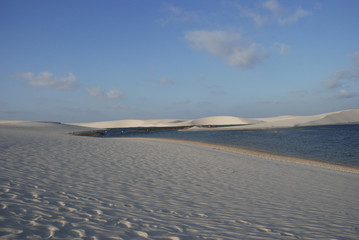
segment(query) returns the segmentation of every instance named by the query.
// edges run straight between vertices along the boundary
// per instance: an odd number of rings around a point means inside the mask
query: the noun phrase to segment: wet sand
[[[214,149],[218,149],[226,151],[244,154],[257,157],[277,160],[282,161],[292,162],[314,166],[338,170],[342,171],[355,173],[359,173],[359,168],[355,168],[341,165],[328,163],[320,161],[313,160],[301,158],[287,156],[269,153],[267,152],[245,148],[240,147],[209,143],[196,141],[164,138],[151,138],[154,140],[159,140],[167,142],[173,142],[183,144],[197,145]],[[148,138],[137,138],[140,139],[150,139]]]

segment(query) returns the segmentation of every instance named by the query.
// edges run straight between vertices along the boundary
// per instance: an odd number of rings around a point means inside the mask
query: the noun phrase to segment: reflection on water
[[[229,130],[207,131],[178,131],[175,129],[169,129],[165,130],[153,129],[149,131],[129,129],[115,129],[107,131],[106,137],[149,137],[170,138],[199,141],[232,146],[237,146],[279,154],[283,155],[317,160],[359,168],[359,124],[353,124],[351,125],[340,125],[318,126],[290,128],[259,130]]]

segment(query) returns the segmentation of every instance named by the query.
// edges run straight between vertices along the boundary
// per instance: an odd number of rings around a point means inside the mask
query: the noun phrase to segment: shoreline
[[[359,174],[359,168],[355,168],[353,167],[335,164],[331,163],[323,162],[316,160],[307,159],[282,155],[256,150],[241,147],[237,147],[218,144],[202,142],[189,140],[183,140],[168,138],[160,138],[138,137],[125,137],[132,139],[150,140],[154,140],[170,142],[183,144],[188,145],[192,145],[222,150],[230,152],[243,154],[256,157],[271,159],[282,161],[295,163],[313,166],[336,170],[353,173]]]

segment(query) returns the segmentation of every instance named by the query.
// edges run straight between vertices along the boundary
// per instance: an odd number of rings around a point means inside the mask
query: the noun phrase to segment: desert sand
[[[0,239],[218,239],[359,239],[359,194],[358,190],[359,174],[351,172],[307,164],[278,160],[275,156],[270,157],[230,151],[212,146],[189,144],[158,139],[98,138],[74,136],[68,133],[89,130],[85,127],[54,123],[2,122],[0,128]],[[154,121],[150,124],[181,124],[175,120]],[[318,121],[327,117],[323,116],[309,120]],[[142,127],[144,122],[138,122]],[[100,127],[109,127],[105,124]]]

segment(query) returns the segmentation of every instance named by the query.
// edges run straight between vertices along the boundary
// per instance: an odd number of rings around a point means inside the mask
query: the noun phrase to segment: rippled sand
[[[212,147],[150,139],[108,139],[74,136],[67,133],[85,129],[78,127],[47,123],[1,123],[0,128],[0,239],[7,239],[70,239],[242,239],[297,239],[320,238],[359,239],[359,174],[307,164],[301,164]]]

